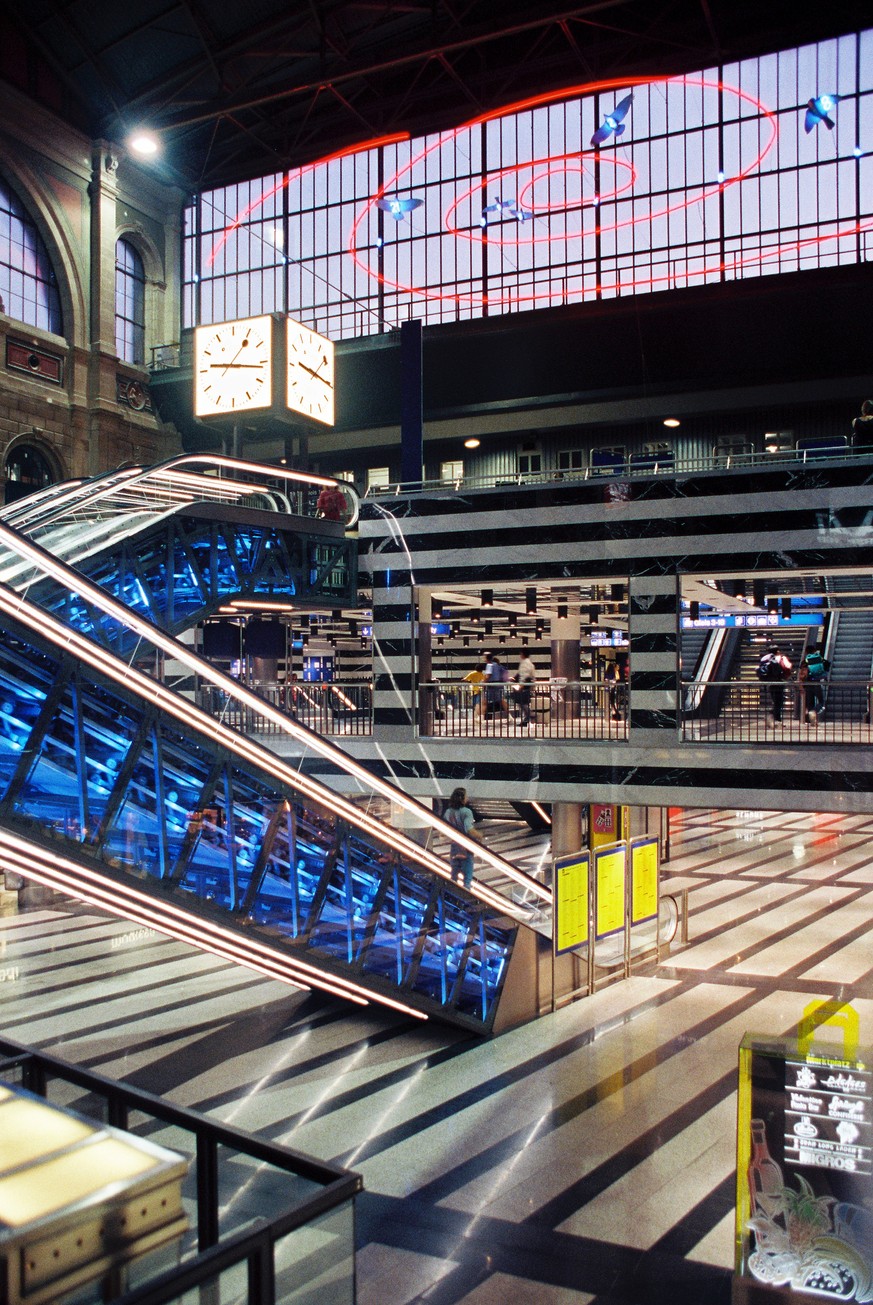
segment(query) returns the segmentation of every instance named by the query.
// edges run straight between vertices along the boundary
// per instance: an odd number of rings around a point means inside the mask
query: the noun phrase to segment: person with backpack
[[[811,724],[815,724],[824,708],[824,690],[829,664],[818,649],[812,649],[804,657],[798,672],[798,678],[802,687],[801,698],[801,709],[806,721]]]
[[[757,670],[758,679],[765,683],[768,687],[774,723],[781,721],[784,702],[785,681],[790,678],[793,668],[792,662],[779,648],[777,644],[771,643],[761,658]]]
[[[457,831],[481,841],[478,832],[474,829],[475,816],[467,801],[466,789],[458,787],[453,790],[443,814],[444,821]],[[450,853],[451,876],[453,881],[463,879],[464,886],[469,889],[472,885],[474,865],[473,852],[458,843],[450,842]]]
[[[508,677],[508,673],[501,663],[499,657],[486,653],[485,680],[486,717],[492,717],[498,713],[507,714],[509,710],[503,685]]]

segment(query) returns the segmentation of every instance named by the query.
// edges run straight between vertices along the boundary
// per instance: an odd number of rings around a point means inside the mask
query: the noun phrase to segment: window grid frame
[[[387,145],[246,184],[245,197],[252,206],[259,184],[281,205],[287,240],[305,230],[305,252],[285,259],[283,309],[335,339],[379,334],[415,315],[428,324],[499,315],[586,298],[604,298],[867,260],[873,252],[871,231],[835,240],[832,231],[869,221],[862,184],[862,158],[846,152],[873,117],[873,86],[862,82],[862,51],[873,38],[868,30],[689,74],[614,90],[527,107],[455,132]],[[566,186],[563,207],[541,215],[534,202],[529,222],[501,212],[477,234],[473,229],[477,196],[483,208],[514,193],[534,196],[543,135],[549,142],[548,160],[566,155],[591,168],[596,202],[578,201],[579,218],[570,220]],[[613,136],[591,157],[587,133],[631,90],[643,129],[632,136],[634,164],[646,173],[647,187],[599,197],[623,166],[621,137]],[[809,70],[840,86],[836,131],[803,132]],[[197,240],[201,255],[220,228],[214,196],[220,196],[229,223],[231,187],[198,197],[186,215],[185,242]],[[371,197],[396,176],[424,205],[398,221],[377,209]],[[215,282],[263,276],[258,268],[236,268],[235,232],[223,242],[220,272],[205,279]],[[470,235],[463,240],[445,229],[446,200],[453,194],[457,217],[465,200]],[[211,316],[200,307],[185,325],[217,320],[215,308],[235,302],[232,293],[215,285],[210,298]],[[348,256],[349,231],[365,205],[357,229],[364,271]],[[185,293],[186,310],[194,313],[204,280]],[[515,248],[498,240],[514,223],[521,234]],[[526,235],[543,224],[549,234],[540,244]],[[214,225],[203,228],[202,203],[208,204]],[[832,211],[823,191],[831,170]],[[557,183],[548,172],[545,194],[550,198]],[[769,151],[763,150],[773,122],[776,134]]]

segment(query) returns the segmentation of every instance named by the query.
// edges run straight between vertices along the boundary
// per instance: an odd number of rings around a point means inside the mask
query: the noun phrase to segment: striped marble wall
[[[362,584],[369,574],[373,592],[375,735],[350,745],[368,765],[423,795],[444,793],[446,786],[463,779],[481,795],[554,800],[620,800],[637,803],[868,810],[873,778],[866,748],[717,745],[680,742],[677,731],[678,584],[683,575],[777,575],[798,570],[873,569],[873,473],[869,467],[762,468],[742,472],[701,474],[684,478],[594,482],[397,497],[366,505],[360,529]],[[629,580],[630,726],[628,741],[459,740],[416,737],[414,714],[416,646],[413,619],[417,588],[575,579]]]

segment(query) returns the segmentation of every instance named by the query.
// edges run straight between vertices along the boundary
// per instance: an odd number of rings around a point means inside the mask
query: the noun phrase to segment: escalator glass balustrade
[[[160,709],[6,616],[0,639],[0,824],[50,855],[52,850],[198,915],[217,920],[283,954],[301,957],[330,973],[351,978],[374,995],[399,995],[411,1007],[484,1032],[493,1022],[518,924],[420,865],[390,829],[382,843],[377,832],[356,825],[357,814],[327,789],[313,797],[314,781],[278,782],[268,752],[261,767],[232,754],[221,731],[206,719],[181,726]]]

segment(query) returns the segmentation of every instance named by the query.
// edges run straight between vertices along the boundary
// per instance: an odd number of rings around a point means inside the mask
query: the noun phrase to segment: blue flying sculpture
[[[836,94],[823,94],[809,100],[806,110],[804,126],[807,134],[811,132],[819,123],[823,123],[829,131],[834,129],[835,123],[829,115],[830,111],[835,108],[839,98]]]
[[[392,216],[398,222],[405,220],[407,214],[421,206],[424,202],[422,198],[411,197],[401,198],[396,195],[380,197],[376,202],[376,207]]]
[[[623,121],[630,109],[633,99],[633,94],[630,94],[617,104],[611,113],[605,116],[603,124],[596,130],[591,139],[591,144],[594,148],[605,142],[613,134],[617,137],[625,133],[626,125]]]
[[[505,200],[497,196],[494,202],[484,208],[480,220],[480,226],[485,227],[489,221],[505,217],[511,218],[522,223],[527,220],[532,218],[533,214],[520,208],[515,200]],[[495,218],[489,218],[488,214],[494,214]]]

